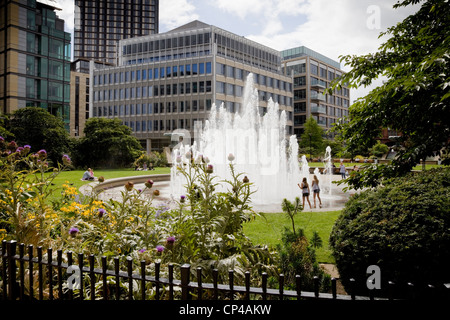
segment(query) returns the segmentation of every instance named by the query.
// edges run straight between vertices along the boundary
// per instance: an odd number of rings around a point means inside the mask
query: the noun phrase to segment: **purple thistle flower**
[[[106,210],[102,208],[101,208],[99,209],[98,210],[98,216],[101,218],[106,212]]]
[[[74,227],[72,227],[71,229],[70,227],[69,234],[73,237],[74,237],[78,234],[76,233],[79,233],[79,229]]]
[[[140,248],[139,253],[143,253],[147,250],[145,249],[141,249]]]
[[[156,249],[158,253],[162,253],[164,251],[164,247],[162,245],[158,245],[157,244]]]
[[[171,236],[169,236],[166,241],[167,241],[168,244],[173,244],[175,241],[175,237]]]
[[[71,164],[71,160],[69,156],[67,155],[63,155],[62,160],[64,165],[69,165]]]

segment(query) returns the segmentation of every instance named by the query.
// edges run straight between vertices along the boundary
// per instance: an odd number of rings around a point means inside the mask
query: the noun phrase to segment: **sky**
[[[392,9],[397,0],[160,0],[159,25],[160,33],[166,32],[194,20],[198,20],[218,27],[280,51],[300,46],[305,46],[339,62],[341,55],[361,55],[376,52],[380,45],[385,42],[387,38],[379,36],[381,32],[401,21],[418,10],[419,6],[409,6],[405,8]],[[73,34],[74,18],[74,0],[58,0],[64,9],[57,13],[59,17],[65,20],[66,31]],[[379,79],[371,87],[365,88],[351,89],[351,101],[364,96],[375,86],[380,84],[383,79]],[[341,63],[341,69],[345,71],[350,69]]]

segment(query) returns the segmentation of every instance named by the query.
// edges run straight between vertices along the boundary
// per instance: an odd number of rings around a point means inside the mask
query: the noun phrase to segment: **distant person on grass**
[[[88,168],[84,173],[82,179],[83,180],[95,180],[94,174],[92,169],[90,168]]]

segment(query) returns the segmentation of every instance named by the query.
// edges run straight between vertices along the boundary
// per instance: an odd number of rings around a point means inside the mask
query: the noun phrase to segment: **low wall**
[[[84,194],[90,193],[93,191],[101,191],[117,187],[123,186],[129,181],[135,184],[144,183],[149,179],[154,182],[165,181],[170,181],[170,174],[156,174],[154,175],[148,175],[132,176],[116,178],[106,180],[102,183],[96,182],[92,182],[81,187],[80,188],[80,192]]]

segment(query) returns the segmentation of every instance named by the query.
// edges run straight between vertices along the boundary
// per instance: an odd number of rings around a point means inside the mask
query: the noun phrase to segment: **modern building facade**
[[[0,0],[0,109],[2,113],[10,113],[20,108],[31,106],[41,107],[46,109],[51,113],[63,119],[67,130],[69,129],[70,77],[71,43],[71,34],[64,32],[64,21],[58,18],[55,10],[62,10],[55,0],[22,0],[12,1]]]
[[[70,130],[69,132],[72,137],[80,137],[84,136],[84,129],[86,121],[89,119],[90,115],[90,79],[90,69],[92,64],[94,68],[107,65],[112,67],[112,64],[101,62],[97,62],[81,58],[71,63],[70,92]]]
[[[230,112],[238,112],[241,106],[246,77],[250,73],[254,73],[255,85],[259,92],[259,105],[261,115],[267,106],[267,102],[270,97],[279,104],[281,110],[286,110],[288,123],[287,134],[293,134],[292,77],[282,74],[280,52],[224,30],[198,21],[194,21],[181,27],[165,33],[121,40],[118,61],[118,66],[97,68],[92,71],[93,82],[92,91],[92,115],[96,117],[119,118],[132,129],[134,135],[147,146],[147,151],[160,150],[171,143],[168,134],[177,129],[184,129],[193,132],[195,125],[201,125],[208,117],[213,103],[225,106]]]
[[[294,132],[299,138],[304,130],[304,124],[310,116],[314,117],[320,126],[326,130],[331,128],[338,119],[348,115],[348,108],[350,104],[350,92],[347,86],[339,90],[335,89],[333,95],[324,94],[324,90],[330,86],[330,82],[344,73],[340,68],[340,63],[329,58],[304,46],[281,51],[282,57],[283,73],[286,75],[292,75],[293,79]]]
[[[158,33],[158,24],[159,0],[110,0],[106,1],[94,0],[75,0],[74,48],[74,59],[84,58],[116,64],[116,47],[119,40],[137,36],[141,36]]]

